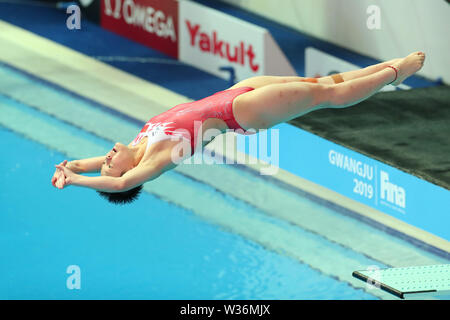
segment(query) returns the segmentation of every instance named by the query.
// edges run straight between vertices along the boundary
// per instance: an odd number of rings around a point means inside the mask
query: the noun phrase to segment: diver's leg
[[[386,85],[393,82],[397,85],[407,77],[418,71],[423,65],[424,57],[423,53],[414,53],[394,64],[394,68],[387,67],[372,74],[337,84],[329,84],[298,82],[292,82],[277,84],[270,84],[255,90],[244,93],[235,99],[233,105],[233,111],[237,122],[246,129],[259,129],[268,128],[280,123],[285,122],[314,110],[322,108],[341,108],[353,105],[373,95]]]
[[[372,74],[382,70],[388,66],[399,62],[402,59],[400,58],[394,59],[388,61],[373,65],[360,69],[350,71],[328,76],[325,76],[317,79],[319,83],[329,84],[333,84],[351,80]]]
[[[241,81],[234,85],[230,89],[247,86],[255,89],[263,87],[267,85],[274,84],[280,84],[292,82],[307,82],[311,83],[334,84],[339,82],[339,76],[341,77],[341,81],[346,81],[372,74],[381,70],[388,66],[393,64],[402,59],[395,59],[388,61],[356,70],[345,72],[335,75],[326,76],[318,78],[312,78],[293,76],[258,76],[249,78]]]
[[[268,85],[275,84],[283,84],[293,82],[306,81],[304,80],[309,78],[294,76],[255,76],[257,77],[252,77],[241,81],[236,84],[229,89],[233,89],[243,87],[251,87],[257,89]]]

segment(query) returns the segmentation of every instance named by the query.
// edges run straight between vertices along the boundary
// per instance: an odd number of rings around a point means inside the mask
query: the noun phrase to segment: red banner
[[[120,35],[124,36],[142,44],[158,50],[178,59],[178,2],[175,0],[101,0],[101,26]]]

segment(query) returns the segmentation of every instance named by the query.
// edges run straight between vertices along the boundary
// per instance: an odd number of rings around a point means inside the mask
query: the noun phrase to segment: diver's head
[[[128,171],[135,167],[137,162],[135,152],[130,148],[123,144],[118,142],[113,147],[106,155],[101,168],[101,175],[116,177],[120,177]],[[108,192],[98,191],[98,194],[110,202],[116,204],[125,204],[130,203],[137,199],[142,189],[142,185],[126,191],[112,193]]]
[[[140,194],[143,187],[144,186],[140,185],[132,189],[123,192],[109,193],[110,192],[97,191],[99,195],[107,200],[111,203],[116,204],[122,204],[120,205],[132,203],[133,201],[137,199]]]
[[[114,146],[106,155],[103,163],[101,169],[101,175],[103,175],[115,177],[119,177],[129,170],[135,167],[135,155],[133,151],[125,145],[118,142]]]

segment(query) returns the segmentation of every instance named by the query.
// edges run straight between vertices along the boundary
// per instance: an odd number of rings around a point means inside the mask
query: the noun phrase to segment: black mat
[[[438,86],[403,91],[381,92],[354,106],[342,109],[324,109],[313,112],[291,121],[290,123],[310,132],[408,173],[450,190],[450,86]]]

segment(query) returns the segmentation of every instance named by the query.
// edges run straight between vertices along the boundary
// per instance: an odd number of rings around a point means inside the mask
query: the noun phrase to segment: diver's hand
[[[62,189],[64,185],[65,179],[65,177],[62,170],[56,169],[54,174],[51,180],[52,185],[57,188],[60,189]],[[63,166],[65,167],[67,164],[67,160],[65,160],[58,165]]]
[[[71,185],[77,176],[77,174],[76,174],[64,165],[60,165],[56,165],[55,166],[60,173],[63,178],[61,180],[62,182],[59,188],[61,189],[68,185]]]

